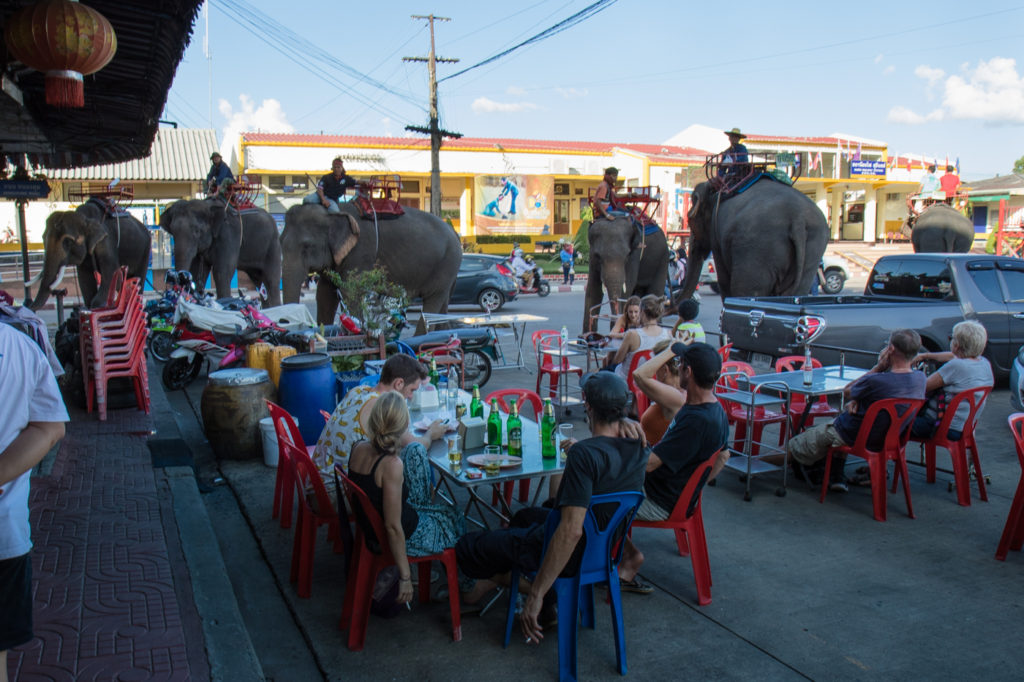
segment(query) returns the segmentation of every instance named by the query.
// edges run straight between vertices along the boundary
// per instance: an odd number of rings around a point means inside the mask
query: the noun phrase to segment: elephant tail
[[[804,215],[800,214],[795,219],[790,231],[794,257],[792,268],[783,273],[783,279],[780,290],[788,295],[804,294],[807,291],[799,291],[802,276],[806,269],[807,249],[807,243],[812,226]]]

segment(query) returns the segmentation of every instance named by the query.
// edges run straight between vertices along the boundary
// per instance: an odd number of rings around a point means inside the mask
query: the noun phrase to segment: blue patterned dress
[[[461,511],[446,504],[439,504],[431,500],[432,481],[429,458],[423,445],[417,441],[405,446],[400,455],[404,468],[404,478],[409,491],[408,502],[417,512],[419,519],[416,529],[410,537],[406,539],[406,551],[409,556],[424,556],[439,553],[447,548],[454,547],[455,543],[465,532],[465,518]]]

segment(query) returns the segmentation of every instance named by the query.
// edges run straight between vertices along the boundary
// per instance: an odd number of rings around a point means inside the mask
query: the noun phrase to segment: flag
[[[956,157],[955,166],[955,171],[958,176],[960,173],[960,164],[959,157]]]
[[[908,155],[906,159],[906,169],[908,173],[911,172],[912,168],[912,164],[911,160]]]
[[[858,145],[856,153],[854,157],[855,160],[861,160],[861,153],[862,149],[861,147],[861,143],[858,143]]]
[[[811,171],[815,170],[817,166],[815,154],[813,152],[809,152],[809,163],[808,170]]]
[[[816,155],[816,167],[821,170],[823,166],[823,162],[822,155],[821,151],[818,151]]]
[[[948,154],[947,153],[945,160],[945,165],[943,166],[943,170],[950,165],[949,162]]]

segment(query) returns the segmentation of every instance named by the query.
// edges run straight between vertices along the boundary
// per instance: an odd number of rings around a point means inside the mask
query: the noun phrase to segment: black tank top
[[[368,474],[363,474],[350,469],[349,478],[365,492],[371,503],[383,520],[384,516],[383,505],[383,491],[377,484],[375,480],[375,471],[383,459],[382,456],[377,458]],[[412,536],[418,524],[418,513],[408,504],[408,491],[407,484],[403,481],[401,497],[402,501],[401,524],[406,541]],[[369,521],[363,513],[361,507],[357,506],[355,510],[356,519],[362,529],[368,545],[372,551],[379,554],[381,545]]]

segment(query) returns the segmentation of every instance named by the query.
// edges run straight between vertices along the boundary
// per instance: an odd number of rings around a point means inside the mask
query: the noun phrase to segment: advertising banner
[[[875,176],[886,177],[886,165],[884,161],[858,160],[850,160],[850,176]]]
[[[512,175],[477,175],[474,181],[475,234],[551,234],[554,183],[552,176]]]

